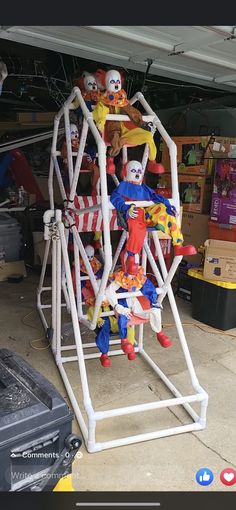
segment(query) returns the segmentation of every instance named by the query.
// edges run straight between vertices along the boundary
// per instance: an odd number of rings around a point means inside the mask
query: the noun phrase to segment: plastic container
[[[225,224],[221,224],[210,221],[209,220],[208,225],[209,239],[213,239],[220,240],[236,242],[236,225]]]
[[[221,330],[227,330],[236,327],[236,283],[205,280],[202,275],[202,269],[190,269],[187,274],[192,277],[192,317],[200,322]]]
[[[5,261],[10,262],[19,260],[20,252],[22,241],[21,228],[17,220],[9,215],[1,212],[0,217],[0,251],[4,250],[5,254]]]
[[[81,440],[71,433],[73,414],[69,409],[65,401],[53,385],[19,356],[7,349],[0,349],[0,456],[1,460],[0,481],[0,491],[40,491],[45,490],[49,491],[53,489],[61,477],[71,473],[71,465],[75,454],[81,444]]]

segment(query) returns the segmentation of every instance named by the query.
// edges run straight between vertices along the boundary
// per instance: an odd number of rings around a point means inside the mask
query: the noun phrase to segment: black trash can
[[[81,444],[81,439],[72,433],[72,422],[74,415],[69,409],[66,402],[52,384],[18,355],[6,349],[0,349],[0,460],[1,464],[0,475],[0,491],[50,491],[54,488],[61,477],[71,473],[73,459]]]

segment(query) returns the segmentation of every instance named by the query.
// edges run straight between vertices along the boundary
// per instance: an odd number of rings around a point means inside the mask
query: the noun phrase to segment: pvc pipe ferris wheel
[[[44,226],[45,251],[37,296],[37,307],[48,338],[50,339],[52,352],[66,388],[87,448],[91,453],[110,448],[202,429],[206,427],[206,414],[208,402],[208,395],[199,383],[193,364],[171,286],[171,281],[183,256],[174,257],[171,269],[167,271],[157,231],[148,232],[143,246],[141,263],[145,273],[148,260],[157,281],[158,300],[160,307],[166,295],[168,297],[192,388],[192,395],[183,395],[145,351],[144,322],[134,327],[139,330],[135,342],[135,351],[142,360],[147,363],[172,394],[171,398],[101,411],[96,411],[96,403],[92,403],[90,386],[87,373],[87,363],[94,363],[101,353],[92,352],[97,345],[93,342],[82,343],[81,326],[86,327],[88,331],[96,328],[100,308],[105,297],[110,273],[115,269],[119,256],[128,234],[123,231],[115,253],[112,250],[110,231],[118,228],[115,211],[109,199],[107,188],[106,159],[106,145],[94,122],[92,113],[88,109],[79,88],[75,87],[63,106],[55,117],[48,184],[49,188],[50,208],[44,215]],[[191,423],[148,432],[144,430],[139,434],[102,441],[98,441],[96,426],[100,421],[127,415],[133,416],[135,414],[179,405],[183,407],[191,419]],[[81,169],[82,160],[89,128],[92,132],[97,147],[99,175],[98,197],[77,197],[76,191]],[[139,91],[129,102],[133,105],[137,100],[141,103],[146,113],[143,117],[144,121],[152,122],[166,143],[169,149],[171,165],[172,195],[170,201],[180,212],[177,171],[176,147],[158,118]],[[101,253],[105,264],[101,280],[96,280],[81,238],[81,231],[101,230],[102,234],[102,244]],[[74,109],[73,100],[78,99],[83,117],[83,123],[78,152],[72,152],[70,133],[69,111]],[[62,118],[64,119],[68,166],[69,192],[65,188],[58,160],[61,154],[57,147],[59,124]],[[88,319],[81,291],[82,280],[89,279],[95,295],[95,300],[92,318]],[[68,345],[63,342],[62,330],[64,311],[71,316],[74,344]],[[80,378],[81,388],[83,397],[81,403],[66,369],[72,363],[76,364]],[[73,234],[76,292],[74,292],[68,248],[69,231]],[[63,210],[55,209],[54,198],[54,176],[56,176],[64,206]],[[124,355],[123,351],[119,349],[120,339],[110,340],[109,356]],[[51,286],[45,286],[46,267],[51,253]],[[117,299],[140,296],[140,291],[117,293]],[[129,121],[129,116],[108,114],[105,120]],[[159,270],[150,248],[150,238],[153,239],[161,270]],[[148,148],[146,144],[141,165],[145,168],[148,158]],[[81,276],[80,258],[86,268],[88,276]],[[154,203],[136,201],[136,207],[146,207]],[[123,162],[127,162],[127,147],[122,147]],[[192,407],[192,403],[200,403],[199,415]],[[101,313],[101,318],[114,314],[114,310]],[[43,303],[45,294],[50,295],[50,303]],[[114,184],[119,185],[117,177],[113,176]]]

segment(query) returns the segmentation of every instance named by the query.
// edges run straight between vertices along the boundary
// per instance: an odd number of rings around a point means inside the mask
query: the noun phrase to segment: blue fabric
[[[122,181],[119,185],[113,192],[110,198],[111,202],[116,209],[122,213],[126,214],[130,206],[125,204],[125,200],[141,200],[152,201],[155,203],[160,203],[165,205],[168,214],[175,216],[173,212],[173,208],[169,200],[159,195],[153,190],[145,184],[140,185],[125,181]]]
[[[140,290],[144,296],[148,298],[151,304],[151,305],[155,305],[157,302],[157,295],[156,288],[152,282],[147,278],[146,282],[144,284]]]
[[[112,193],[110,197],[110,200],[113,206],[120,212],[126,215],[127,211],[128,212],[130,205],[126,205],[124,200],[120,191],[120,186],[124,183],[122,182]]]
[[[102,353],[106,354],[109,350],[110,329],[110,324],[109,317],[104,317],[104,323],[102,327],[97,329],[96,342],[96,344],[101,353]]]
[[[119,333],[121,339],[126,339],[127,337],[127,326],[129,319],[129,318],[124,315],[119,315],[118,319],[118,323]],[[124,300],[120,300],[119,302],[121,305],[121,301],[126,301]]]
[[[92,159],[93,161],[96,157],[96,153],[97,155],[96,148],[94,146],[90,146],[86,144],[85,149],[85,153],[89,155]]]
[[[8,169],[11,164],[13,157],[11,153],[12,152],[5,152],[3,156],[0,161],[0,186],[5,187],[7,187],[12,184],[12,179],[10,179],[7,175],[6,177],[7,171]]]

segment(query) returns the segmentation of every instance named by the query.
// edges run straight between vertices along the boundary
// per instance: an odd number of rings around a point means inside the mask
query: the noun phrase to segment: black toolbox
[[[32,367],[18,355],[6,349],[0,349],[0,491],[51,491],[61,477],[72,472],[72,461],[81,444],[80,438],[72,434],[72,425],[73,415],[64,399],[49,381]]]

